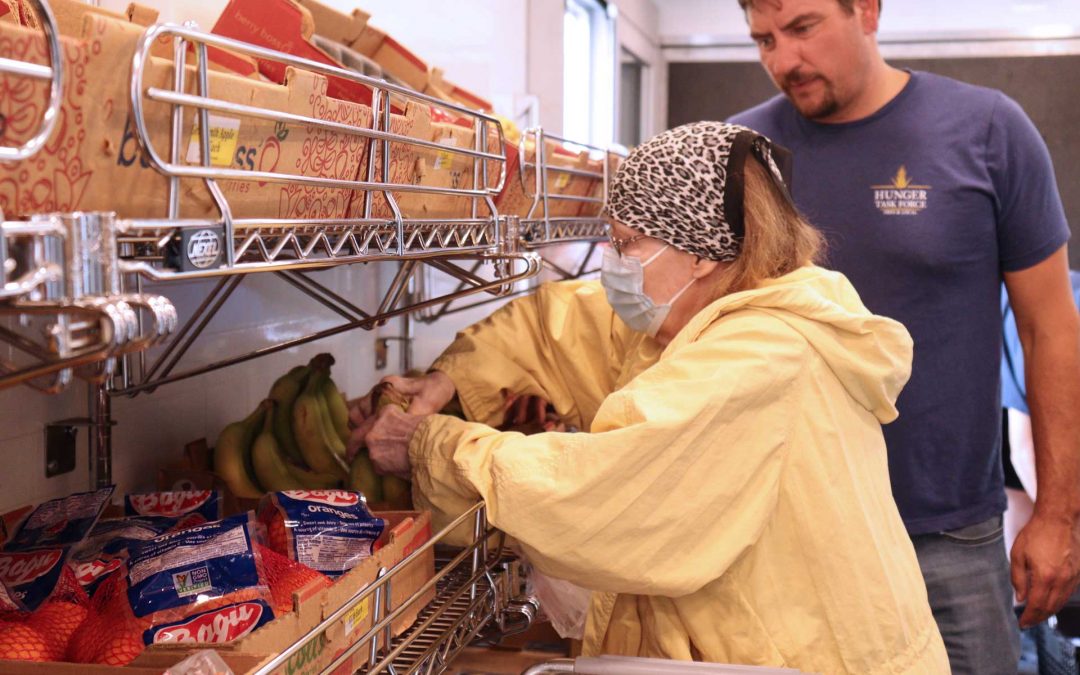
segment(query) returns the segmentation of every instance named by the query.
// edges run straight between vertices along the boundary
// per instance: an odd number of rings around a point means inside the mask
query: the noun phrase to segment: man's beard
[[[785,78],[781,88],[792,103],[804,117],[813,120],[831,117],[838,111],[840,106],[831,82],[820,76],[805,77],[796,71]],[[823,91],[820,97],[813,101],[798,98],[791,93],[793,86],[814,78],[820,79]]]

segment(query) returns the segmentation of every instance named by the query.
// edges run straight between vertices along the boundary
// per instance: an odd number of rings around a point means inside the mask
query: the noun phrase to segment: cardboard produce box
[[[227,644],[161,644],[149,646],[131,665],[122,668],[58,662],[40,663],[0,660],[0,673],[27,674],[79,674],[156,675],[200,649],[214,648],[238,675],[250,672],[305,635],[345,604],[347,600],[377,579],[379,568],[392,569],[432,537],[430,513],[418,511],[378,512],[389,524],[383,547],[340,578],[328,589],[314,583],[294,593],[294,610],[275,619],[246,636]],[[373,595],[326,629],[320,638],[299,651],[275,672],[292,675],[311,675],[319,672],[373,625]],[[392,583],[392,601],[395,608],[403,603],[434,575],[434,552],[430,550],[394,576]],[[421,597],[391,625],[393,634],[398,636],[413,624],[418,614],[434,597],[433,589]],[[356,667],[367,660],[368,649],[360,649],[350,662]]]
[[[371,15],[359,8],[353,8],[350,14],[344,14],[316,0],[296,0],[297,4],[307,10],[313,21],[315,33],[346,46],[350,45],[361,37]]]
[[[390,172],[388,183],[462,189],[473,189],[474,158],[467,155],[413,145],[405,142],[390,142]],[[475,131],[471,120],[460,119],[419,101],[408,101],[403,115],[391,114],[391,132],[455,148],[473,150],[475,146]],[[397,191],[394,196],[404,219],[445,219],[468,218],[472,215],[472,198],[453,195]],[[393,214],[382,195],[377,193],[373,197],[372,217],[391,218]],[[499,150],[498,131],[490,126],[486,152],[497,154]],[[494,186],[498,179],[499,162],[488,161],[488,183]],[[376,178],[381,170],[382,143],[376,143]],[[478,218],[491,215],[481,201],[478,205]],[[349,210],[355,218],[362,214],[362,201]]]
[[[312,40],[315,30],[315,20],[308,6],[303,6],[292,0],[230,0],[212,29],[213,33],[332,66],[343,67],[325,52],[313,44]],[[326,93],[332,98],[370,106],[372,101],[372,89],[363,83],[330,76]],[[278,61],[267,59],[256,59],[260,72],[271,81],[280,84],[285,82],[286,65]],[[366,15],[358,14],[355,19],[346,17],[339,29],[349,34],[360,20],[366,26]],[[330,9],[320,5],[315,9],[323,17]]]
[[[326,589],[313,586],[294,594],[295,610],[270,622],[247,636],[230,643],[212,647],[224,655],[276,654],[291,645],[344,605],[347,600],[376,579],[380,568],[391,569],[432,537],[430,513],[415,511],[400,511],[375,514],[389,521],[390,531],[385,545]],[[275,672],[302,675],[319,673],[353,642],[371,628],[373,616],[373,595],[326,629],[320,638],[299,651]],[[392,582],[392,600],[396,608],[434,576],[434,552],[430,550],[396,575]],[[412,625],[418,614],[435,596],[432,589],[392,624],[393,635],[399,635]],[[179,654],[184,655],[208,646],[188,644],[158,644],[147,648],[145,655]],[[356,668],[367,659],[368,649],[359,649],[350,661]]]
[[[416,91],[423,92],[428,86],[431,70],[428,64],[414,52],[384,31],[368,23],[359,37],[351,43],[346,45],[363,55],[369,57],[377,63],[390,75]]]
[[[159,675],[186,658],[187,654],[162,654],[146,652],[126,667],[54,662],[33,662],[0,660],[0,673],[7,675]],[[243,675],[254,672],[263,664],[272,659],[273,655],[261,655],[222,653],[222,658],[235,675]]]
[[[579,176],[552,170],[552,166],[588,171],[602,172],[603,168],[599,160],[591,160],[587,152],[577,153],[566,148],[560,143],[546,138],[545,143],[548,166],[547,186],[549,195],[586,196],[602,196],[602,179]],[[510,145],[507,151],[507,180],[495,203],[501,215],[515,215],[526,219],[532,210],[531,218],[538,219],[545,217],[543,199],[533,208],[534,196],[537,192],[536,167],[528,167],[524,172],[525,185],[522,184],[521,159],[518,146]],[[586,214],[598,213],[600,205],[573,200],[549,199],[547,217],[577,217]],[[526,140],[526,161],[535,165],[539,160],[534,141],[530,138]]]
[[[485,99],[447,80],[442,69],[434,67],[431,71],[427,93],[437,96],[443,100],[459,104],[472,109],[490,113],[494,110],[493,105]]]
[[[62,38],[65,66],[64,99],[57,131],[39,154],[27,162],[0,166],[0,206],[9,217],[51,211],[114,210],[122,217],[167,217],[168,180],[153,168],[140,146],[129,111],[129,74],[133,53],[143,27],[93,11],[84,13],[81,34]],[[214,114],[210,116],[212,165],[354,180],[366,155],[367,138],[300,125]],[[283,86],[212,70],[208,76],[213,97],[360,126],[370,126],[371,108],[328,96],[326,79],[311,72],[288,70]],[[291,184],[226,181],[220,184],[236,218],[316,217],[337,219],[345,215],[353,191]],[[22,124],[7,124],[0,141],[11,145],[31,136],[47,94],[47,83],[2,75],[0,85],[18,94],[0,98],[0,112]],[[47,63],[44,38],[38,31],[0,22],[0,55],[38,63]],[[218,212],[202,179],[181,180],[181,217],[218,217]],[[153,143],[158,152],[167,155],[172,106],[146,101],[145,112]],[[183,124],[182,161],[195,165],[201,162],[194,110],[187,110]],[[151,57],[147,63],[144,85],[166,87],[173,79],[171,62]],[[189,91],[194,91],[194,66],[188,68]]]

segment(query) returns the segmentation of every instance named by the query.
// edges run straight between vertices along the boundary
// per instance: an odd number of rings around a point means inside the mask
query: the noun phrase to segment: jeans
[[[954,675],[1016,675],[1020,654],[1019,629],[1012,605],[1013,593],[1010,580],[1010,568],[1005,552],[1001,516],[953,531],[912,536],[912,539],[927,588],[932,611],[944,641]]]

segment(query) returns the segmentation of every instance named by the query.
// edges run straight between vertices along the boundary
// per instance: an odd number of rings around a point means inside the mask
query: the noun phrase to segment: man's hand
[[[1018,535],[1011,552],[1011,569],[1012,583],[1019,601],[1026,602],[1026,607],[1020,619],[1020,628],[1028,628],[1043,621],[1060,609],[1069,598],[1080,579],[1080,531],[1071,518],[1040,514],[1036,506],[1036,513]]]
[[[423,417],[403,412],[397,406],[386,406],[374,415],[366,419],[363,424],[354,431],[354,438],[358,435],[363,439],[376,472],[380,474],[389,474],[411,481],[411,466],[408,455],[408,448],[413,436]]]
[[[439,371],[433,371],[423,376],[415,378],[396,376],[386,376],[379,383],[388,383],[402,394],[410,398],[409,414],[422,416],[439,412],[452,400],[456,393],[456,388],[449,376]],[[347,447],[347,457],[351,460],[364,444],[364,438],[374,422],[366,424],[373,416],[377,402],[374,395],[375,388],[359,400],[350,410],[350,420],[354,429]]]

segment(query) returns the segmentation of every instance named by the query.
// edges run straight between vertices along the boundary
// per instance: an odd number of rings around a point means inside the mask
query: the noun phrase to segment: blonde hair
[[[765,280],[781,277],[803,266],[817,262],[824,251],[824,240],[821,234],[804,219],[766,171],[765,167],[753,157],[747,157],[744,168],[745,182],[744,211],[745,233],[740,253],[736,260],[719,268],[706,279],[713,299],[737,292],[754,288]]]

